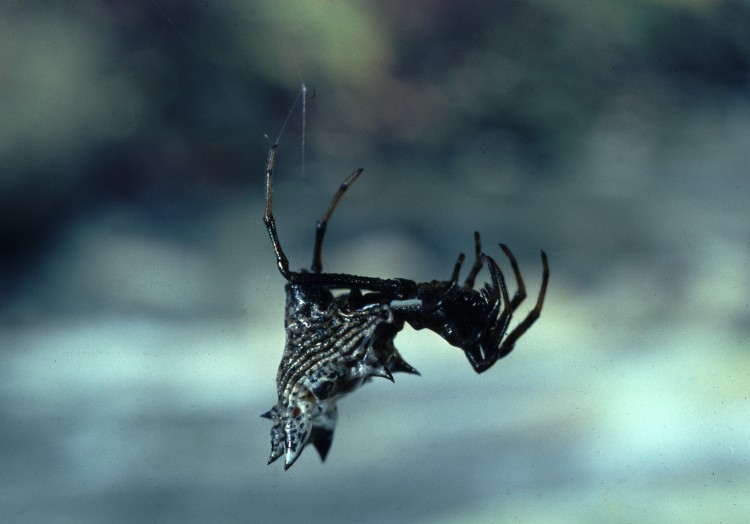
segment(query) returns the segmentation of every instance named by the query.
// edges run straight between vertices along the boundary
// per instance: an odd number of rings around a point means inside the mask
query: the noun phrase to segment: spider
[[[337,419],[336,402],[374,377],[383,377],[393,381],[393,372],[420,374],[401,357],[394,344],[395,335],[407,324],[418,330],[426,328],[439,334],[450,344],[463,350],[475,372],[482,373],[513,350],[516,342],[540,316],[549,278],[547,255],[542,250],[543,278],[536,305],[515,328],[508,333],[510,318],[527,295],[516,259],[506,245],[500,244],[501,249],[509,260],[517,285],[516,293],[510,299],[503,274],[495,260],[482,252],[479,232],[474,233],[475,260],[463,284],[459,283],[459,274],[465,259],[464,253],[459,254],[449,280],[418,283],[404,278],[382,279],[349,274],[323,272],[321,251],[329,219],[346,190],[363,171],[355,170],[340,186],[323,217],[316,226],[311,270],[292,271],[279,240],[272,208],[272,181],[277,147],[274,143],[268,154],[266,166],[264,223],[271,240],[279,271],[287,282],[285,318],[286,344],[277,375],[277,404],[262,416],[272,421],[270,464],[284,454],[285,470],[292,466],[306,445],[311,443],[324,461],[330,448]],[[478,290],[474,286],[477,275],[485,265],[489,270],[491,282]],[[335,296],[333,290],[345,290]]]

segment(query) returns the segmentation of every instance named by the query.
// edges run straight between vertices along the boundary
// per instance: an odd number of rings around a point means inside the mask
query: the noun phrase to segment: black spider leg
[[[497,347],[499,341],[503,336],[512,317],[513,309],[512,309],[503,273],[493,258],[486,255],[482,254],[482,258],[489,268],[493,284],[493,288],[495,295],[495,305],[490,314],[490,318],[494,317],[502,302],[503,309],[495,322],[494,322],[492,338],[493,345],[490,347]],[[498,287],[500,291],[500,297],[497,297]]]
[[[545,252],[541,250],[541,255],[543,266],[543,277],[540,292],[535,306],[527,315],[506,337],[498,349],[496,360],[503,358],[509,354],[513,349],[516,342],[534,323],[539,318],[545,298],[549,277],[549,272],[548,259]],[[508,248],[501,245],[504,251],[509,257],[519,283],[519,290],[514,297],[511,306],[511,310],[515,309],[525,296],[525,289],[520,278],[520,272],[517,271],[517,265]],[[515,301],[515,307],[512,305]]]
[[[455,264],[451,277],[449,281],[452,286],[457,283],[461,267],[465,259],[465,253],[459,253],[458,258]]]
[[[311,269],[312,273],[322,273],[322,263],[321,254],[323,241],[326,231],[328,222],[339,201],[350,185],[362,173],[363,169],[361,168],[354,171],[340,186],[333,198],[326,212],[321,220],[316,223],[316,228],[313,259]]]
[[[275,224],[275,221],[272,210],[272,187],[273,171],[277,144],[273,144],[269,151],[266,166],[265,189],[265,203],[263,220],[271,240],[276,257],[279,270],[283,277],[289,281],[291,276],[289,269],[289,262],[280,244]]]
[[[475,249],[475,261],[470,272],[465,281],[464,287],[469,289],[473,289],[476,277],[483,266],[483,263],[481,249],[481,241],[479,232],[475,231],[474,235]]]
[[[384,279],[336,273],[318,273],[296,272],[289,270],[289,262],[282,248],[279,240],[272,209],[273,172],[277,145],[273,144],[269,151],[266,166],[264,223],[271,240],[276,257],[278,269],[284,278],[291,284],[305,284],[344,289],[358,288],[385,293],[390,297],[397,299],[405,299],[413,297],[416,292],[416,283],[406,279]],[[338,198],[334,197],[334,205]]]
[[[468,360],[477,373],[482,373],[491,367],[498,359],[498,349],[500,340],[505,332],[512,316],[512,311],[510,307],[510,301],[504,277],[502,272],[494,259],[482,253],[481,259],[488,267],[491,275],[492,285],[487,285],[482,292],[487,302],[494,305],[487,315],[490,325],[488,325],[479,345],[465,351]],[[502,311],[499,310],[502,304]]]
[[[499,245],[509,260],[516,280],[517,290],[511,301],[511,310],[514,311],[526,297],[526,289],[517,261],[507,245],[501,243]]]
[[[475,245],[475,261],[464,283],[464,288],[473,289],[476,277],[483,266],[481,255],[481,242],[479,233],[475,231],[474,235]],[[449,282],[452,284],[457,284],[460,270],[465,259],[465,253],[460,253],[456,262]]]

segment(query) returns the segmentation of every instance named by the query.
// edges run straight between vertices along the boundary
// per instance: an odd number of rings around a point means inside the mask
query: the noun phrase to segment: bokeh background
[[[744,0],[322,2],[235,0],[215,4],[166,0],[64,2],[4,1],[0,7],[0,481],[0,519],[4,522],[494,522],[745,522],[750,514],[750,214],[750,4]],[[340,424],[326,464],[309,449],[287,473],[278,462],[267,467],[270,423],[258,416],[275,402],[275,373],[283,347],[283,287],[261,219],[264,160],[270,141],[278,137],[302,82],[307,86],[305,140],[299,103],[280,137],[275,207],[280,236],[295,269],[310,263],[314,225],[340,182],[357,166],[366,171],[343,199],[329,227],[324,263],[327,270],[423,280],[448,278],[458,251],[471,252],[473,230],[481,230],[487,253],[503,259],[495,241],[509,244],[519,259],[532,298],[541,278],[540,248],[550,256],[551,282],[542,318],[504,361],[478,377],[460,352],[431,333],[406,330],[396,339],[402,355],[423,374],[375,382],[340,403]]]

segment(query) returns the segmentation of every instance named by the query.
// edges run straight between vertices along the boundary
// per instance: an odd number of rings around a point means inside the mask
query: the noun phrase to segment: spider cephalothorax
[[[510,262],[518,288],[512,299],[508,294],[503,274],[494,259],[482,253],[479,233],[475,233],[475,262],[462,285],[458,279],[465,256],[460,254],[449,280],[418,283],[405,279],[382,279],[322,271],[321,249],[328,221],[340,198],[362,170],[357,170],[340,186],[323,218],[317,223],[311,271],[292,272],[279,241],[272,209],[272,183],[276,145],[269,152],[266,168],[266,192],[264,222],[271,239],[279,270],[286,280],[286,346],[277,374],[277,405],[262,415],[272,421],[270,463],[285,455],[285,469],[292,465],[307,444],[314,445],[324,460],[330,447],[337,418],[336,400],[358,388],[373,377],[383,377],[393,381],[394,372],[419,373],[401,357],[394,344],[394,337],[407,323],[416,329],[427,328],[439,334],[450,344],[463,350],[475,371],[481,373],[512,351],[516,341],[539,317],[547,288],[549,270],[546,254],[542,251],[543,279],[536,305],[512,331],[506,332],[513,313],[526,296],[524,283],[514,256],[504,244],[499,244]],[[479,290],[473,288],[476,276],[484,266],[488,267],[492,281]],[[334,295],[333,290],[343,290],[343,294]]]

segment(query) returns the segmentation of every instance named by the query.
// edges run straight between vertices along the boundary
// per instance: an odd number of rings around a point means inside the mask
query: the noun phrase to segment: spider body
[[[504,244],[499,245],[510,261],[518,288],[512,299],[508,295],[504,276],[494,259],[482,253],[479,233],[475,233],[475,262],[462,285],[458,279],[465,256],[460,254],[449,280],[420,283],[401,278],[383,279],[340,273],[323,273],[321,252],[328,221],[342,195],[363,170],[354,171],[339,188],[322,220],[317,223],[311,271],[292,271],[279,241],[272,209],[272,183],[276,145],[269,152],[266,168],[266,187],[264,221],[272,243],[280,273],[287,280],[285,321],[286,337],[285,349],[277,373],[277,405],[262,415],[272,421],[270,463],[284,455],[286,470],[292,465],[307,444],[314,445],[324,460],[330,447],[337,418],[336,402],[374,377],[382,377],[393,381],[393,372],[420,374],[402,358],[394,344],[395,335],[407,324],[416,329],[429,329],[439,334],[450,344],[463,350],[474,370],[480,374],[513,350],[516,340],[539,318],[547,287],[549,271],[546,254],[542,251],[543,273],[542,286],[535,306],[511,332],[507,331],[513,313],[526,296],[524,284],[515,258]],[[475,277],[487,265],[492,280],[479,290],[474,288]],[[333,290],[344,290],[342,294],[334,295]]]

